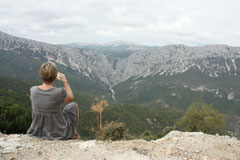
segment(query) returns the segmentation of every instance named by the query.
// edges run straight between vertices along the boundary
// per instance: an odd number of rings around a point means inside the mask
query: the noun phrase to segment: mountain
[[[37,80],[38,75],[36,70],[43,61],[55,61],[61,68],[70,70],[66,73],[73,73],[69,76],[73,79],[79,79],[84,85],[78,86],[79,81],[74,82],[76,88],[86,87],[85,90],[89,87],[109,95],[110,91],[119,95],[118,91],[128,87],[124,92],[126,93],[135,92],[140,88],[150,84],[155,85],[159,84],[164,85],[168,82],[175,86],[179,86],[192,91],[205,91],[213,93],[219,97],[223,97],[226,93],[228,100],[240,100],[238,88],[238,82],[240,71],[240,47],[232,47],[225,45],[211,45],[192,47],[181,45],[172,45],[160,47],[149,47],[140,45],[130,42],[119,41],[100,45],[90,45],[96,49],[86,48],[80,48],[68,47],[60,45],[53,45],[22,38],[15,37],[0,31],[0,63],[1,67],[0,72],[3,76],[18,77],[27,79],[31,76],[34,76],[29,79]],[[106,52],[102,51],[103,46],[111,51],[115,48],[120,48],[121,54],[126,54],[123,52],[134,46],[138,49],[128,53],[125,57],[119,58],[109,58]],[[24,69],[24,76],[19,73]],[[111,52],[114,56],[119,55]]]
[[[102,77],[102,79],[106,78],[105,74],[109,72],[108,70],[109,68],[106,57],[100,53],[92,51],[81,49],[66,47],[44,43],[17,37],[11,36],[0,31],[0,50],[6,51],[10,51],[22,56],[26,56],[32,59],[38,59],[51,60],[56,62],[64,66],[68,66],[77,71],[90,78],[90,76],[97,77]],[[101,63],[96,63],[100,61]],[[92,73],[94,74],[89,74]]]
[[[87,100],[88,103],[83,103],[83,108],[89,108],[92,99],[96,96],[105,95],[109,102],[119,104],[116,106],[121,106],[121,104],[131,104],[146,107],[156,107],[185,109],[195,101],[202,101],[209,104],[213,104],[221,113],[227,114],[231,128],[234,133],[239,133],[239,129],[234,121],[239,121],[240,113],[240,85],[239,81],[240,77],[240,47],[233,47],[225,45],[209,45],[193,47],[182,45],[171,45],[160,47],[150,47],[127,42],[116,42],[103,45],[89,45],[81,48],[59,45],[54,45],[23,38],[16,37],[2,32],[0,32],[0,75],[6,77],[22,79],[39,83],[41,81],[39,77],[39,67],[43,62],[50,61],[56,62],[60,72],[65,73],[74,91],[79,94],[80,102]],[[134,47],[138,49],[130,49]]]
[[[141,86],[141,80],[149,79],[165,83],[173,83],[189,89],[193,91],[205,91],[214,92],[221,97],[220,90],[223,89],[228,92],[228,99],[238,99],[237,94],[239,94],[238,87],[238,82],[240,71],[239,72],[240,64],[240,47],[231,47],[224,45],[213,45],[198,47],[189,47],[182,45],[173,45],[171,46],[166,46],[139,52],[131,55],[126,59],[118,61],[116,65],[114,84],[121,86],[121,83],[127,83],[126,79],[130,84],[129,89],[136,90],[137,86]]]
[[[193,68],[200,71],[206,75],[210,77],[216,77],[230,75],[235,75],[240,74],[238,70],[240,62],[239,60],[240,56],[240,47],[232,47],[225,45],[210,45],[194,47],[191,47],[183,45],[172,45],[161,47],[149,47],[137,45],[133,43],[122,42],[111,43],[102,45],[80,45],[76,47],[83,48],[94,49],[98,51],[101,51],[108,57],[107,53],[103,51],[101,47],[106,47],[110,50],[117,47],[122,49],[121,51],[123,52],[131,47],[138,46],[138,49],[135,50],[128,54],[127,58],[115,58],[114,66],[112,66],[112,77],[114,77],[110,82],[115,85],[128,79],[134,76],[139,76],[146,77],[146,76],[159,74],[160,75],[174,75],[183,73]]]
[[[133,53],[140,51],[144,49],[150,48],[152,47],[147,46],[143,46],[143,45],[132,42],[119,40],[120,41],[115,41],[102,44],[98,43],[77,43],[65,44],[62,46],[67,46],[79,48],[84,49],[89,49],[97,51],[102,53],[107,57],[109,62],[111,63],[113,67],[117,60],[126,58]]]
[[[229,100],[240,100],[238,88],[238,82],[240,71],[240,47],[232,47],[225,45],[211,45],[192,47],[181,45],[172,45],[160,47],[149,47],[129,42],[119,41],[103,44],[79,45],[87,48],[82,48],[68,47],[60,45],[53,45],[22,38],[15,37],[0,31],[0,63],[1,67],[0,72],[3,76],[18,77],[28,79],[31,75],[35,75],[29,79],[37,80],[38,75],[36,70],[43,61],[54,61],[62,68],[66,70],[66,68],[72,73],[71,78],[81,80],[81,83],[89,83],[80,86],[76,85],[79,81],[74,82],[76,88],[80,88],[86,86],[85,91],[89,87],[109,95],[110,91],[114,93],[119,94],[118,90],[128,87],[124,92],[134,92],[140,88],[155,81],[152,85],[171,83],[175,86],[179,86],[192,91],[205,91],[213,93],[219,97],[223,97],[226,93]],[[137,49],[125,54],[126,50],[132,47],[136,47]],[[113,55],[111,59],[106,51],[101,50],[104,48]],[[113,52],[114,48],[118,48],[120,53]],[[19,74],[24,69],[24,76]],[[119,54],[126,56],[119,58]],[[19,70],[20,72],[14,72]]]
[[[95,48],[108,47],[119,48],[133,50],[140,50],[144,48],[145,47],[147,47],[140,44],[138,44],[134,42],[129,41],[117,40],[119,41],[114,41],[106,43],[91,43],[79,42],[67,44],[61,44],[64,46],[76,47],[81,48],[91,48],[92,46],[92,49]]]
[[[35,41],[23,38],[15,37],[0,31],[0,75],[13,78],[18,78],[30,81],[41,82],[39,75],[39,68],[42,63],[48,61],[52,61],[57,63],[60,72],[66,73],[67,77],[73,86],[73,89],[84,94],[94,96],[99,96],[103,94],[110,94],[108,87],[104,81],[108,82],[106,74],[108,73],[109,64],[106,57],[102,54],[97,52],[84,49],[80,49],[49,44]]]

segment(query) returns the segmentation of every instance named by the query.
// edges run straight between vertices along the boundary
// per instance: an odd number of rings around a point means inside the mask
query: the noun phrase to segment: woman
[[[32,122],[30,127],[27,132],[27,135],[35,137],[43,138],[48,139],[64,139],[79,138],[77,131],[79,116],[78,105],[74,102],[69,104],[64,107],[63,112],[60,108],[61,103],[68,103],[72,101],[74,97],[72,91],[64,74],[59,73],[55,64],[51,62],[48,62],[41,65],[40,70],[40,75],[42,79],[42,85],[37,86],[33,86],[30,90],[30,97],[32,104]],[[57,77],[64,84],[64,88],[56,88],[53,86],[55,82]]]

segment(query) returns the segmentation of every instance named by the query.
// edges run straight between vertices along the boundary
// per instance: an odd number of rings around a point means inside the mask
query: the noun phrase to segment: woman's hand
[[[67,82],[67,80],[65,76],[66,75],[59,72],[58,73],[59,77],[58,75],[60,81],[65,82]]]
[[[72,101],[74,98],[74,96],[71,89],[69,84],[68,83],[67,79],[66,79],[65,75],[59,72],[58,73],[58,77],[57,75],[58,80],[62,81],[64,85],[67,95],[64,101],[64,103],[68,103]]]

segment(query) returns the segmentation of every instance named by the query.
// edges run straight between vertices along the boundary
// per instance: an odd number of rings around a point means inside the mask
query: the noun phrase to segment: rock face
[[[240,141],[235,138],[233,138],[226,136],[216,136],[204,134],[200,132],[186,132],[172,131],[166,137],[152,141],[136,140],[126,141],[106,142],[93,140],[87,141],[77,140],[57,141],[59,140],[54,141],[44,140],[36,138],[32,138],[25,135],[0,135],[0,152],[1,160],[14,159],[19,159],[30,160],[34,159],[38,160],[42,159],[75,160],[93,160],[97,159],[114,160],[118,159],[119,160],[151,160],[155,159],[182,160],[196,159],[203,160],[217,159],[240,160]]]
[[[239,74],[238,68],[240,67],[240,48],[236,48],[223,45],[214,45],[198,47],[189,47],[182,45],[173,45],[171,46],[167,46],[151,49],[140,51],[131,55],[127,59],[123,59],[117,62],[115,72],[117,76],[114,80],[115,83],[118,83],[127,79],[133,76],[141,76],[145,77],[151,75],[160,74],[158,75],[166,74],[170,75],[175,74],[182,73],[186,71],[191,68],[195,68],[199,70],[205,74],[211,77],[217,77],[223,75],[232,75]]]
[[[15,37],[0,31],[0,50],[9,50],[14,51],[19,54],[24,54],[34,58],[44,57],[45,58],[70,67],[82,73],[86,76],[96,76],[105,83],[111,87],[132,77],[137,76],[142,76],[144,77],[157,74],[161,75],[165,74],[169,75],[182,73],[192,68],[194,68],[211,77],[218,77],[224,75],[235,75],[240,74],[239,67],[240,69],[240,47],[232,47],[225,45],[211,45],[195,47],[190,47],[182,45],[173,45],[161,47],[145,47],[130,43],[124,43],[124,46],[121,42],[106,45],[106,47],[110,47],[115,48],[120,46],[126,48],[135,48],[127,57],[121,58],[113,58],[113,62],[109,62],[107,56],[94,50],[80,49],[57,45],[53,45],[22,38]]]
[[[50,61],[54,61],[65,66],[69,66],[73,69],[78,71],[88,77],[92,77],[96,76],[100,79],[107,84],[109,84],[108,75],[111,71],[111,66],[108,62],[106,56],[100,53],[94,51],[82,49],[61,46],[44,43],[23,38],[18,38],[2,32],[0,32],[0,50],[9,50],[14,52],[20,55],[26,56],[29,58],[39,59],[40,58],[44,58]]]

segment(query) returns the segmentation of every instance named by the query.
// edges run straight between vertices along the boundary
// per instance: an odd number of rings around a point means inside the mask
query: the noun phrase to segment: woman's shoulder
[[[38,86],[32,86],[30,89],[31,92],[37,89]]]
[[[30,89],[31,92],[51,92],[58,93],[65,92],[65,88],[63,87],[55,87],[45,90],[38,87],[40,86],[32,86]]]
[[[64,94],[66,92],[64,87],[57,87],[59,88],[55,88],[57,92],[61,94],[61,93]]]
[[[35,91],[44,92],[58,92],[62,90],[61,87],[59,88],[54,87],[49,89],[42,89],[38,86],[32,86],[30,89],[31,92]]]

